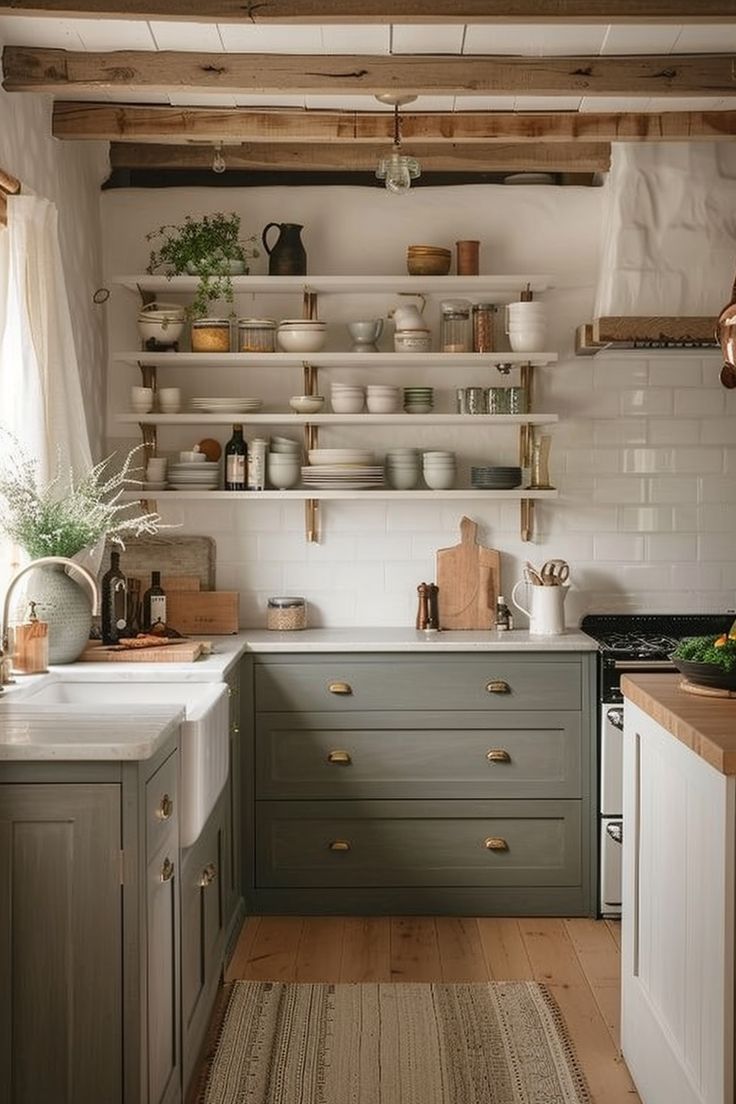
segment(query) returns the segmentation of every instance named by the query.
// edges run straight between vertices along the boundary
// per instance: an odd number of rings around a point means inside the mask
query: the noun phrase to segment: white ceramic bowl
[[[326,399],[322,396],[301,395],[299,396],[292,396],[289,400],[289,404],[292,409],[298,413],[308,414],[309,413],[316,413],[323,408]]]
[[[278,489],[288,489],[293,487],[299,482],[301,471],[300,459],[296,458],[287,462],[270,453],[267,458],[267,473],[269,482]]]
[[[186,464],[198,464],[206,462],[207,458],[205,452],[195,451],[179,451],[179,462]]]
[[[455,471],[429,471],[425,469],[423,473],[424,481],[430,489],[442,490],[453,488],[455,481]]]
[[[325,448],[323,449],[310,449],[308,455],[309,465],[333,465],[337,464],[362,465],[375,465],[374,453],[370,450],[345,448]]]
[[[370,320],[358,321],[347,323],[347,328],[350,335],[354,342],[365,344],[373,344],[378,341],[382,333],[384,323],[382,318]]]
[[[391,468],[386,468],[386,478],[390,487],[399,490],[410,490],[416,488],[419,481],[419,468],[412,468],[401,469]]]
[[[277,336],[278,344],[283,351],[290,352],[317,352],[323,348],[326,338],[326,331],[321,329],[296,328],[278,329]]]
[[[178,341],[182,334],[184,327],[184,322],[170,319],[156,320],[149,317],[143,317],[138,320],[139,333],[144,342],[152,339],[161,344],[172,344]]]
[[[367,409],[369,413],[380,414],[386,414],[398,412],[399,407],[399,402],[397,398],[386,398],[379,396],[368,395],[366,402]]]
[[[340,397],[334,396],[330,399],[333,412],[343,414],[357,414],[363,412],[365,404],[363,395],[354,397]]]
[[[513,352],[531,352],[538,351],[543,348],[546,340],[546,333],[513,333],[509,335],[509,343]]]

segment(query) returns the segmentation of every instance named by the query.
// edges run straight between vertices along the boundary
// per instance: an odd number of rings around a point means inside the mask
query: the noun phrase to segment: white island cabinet
[[[650,675],[623,679],[625,697],[623,906],[622,913],[622,1052],[644,1104],[732,1104],[734,1097],[734,928],[735,794],[736,701],[695,697],[680,690],[680,675]]]

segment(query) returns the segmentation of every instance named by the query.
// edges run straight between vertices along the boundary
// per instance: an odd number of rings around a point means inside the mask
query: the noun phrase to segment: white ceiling
[[[9,15],[0,17],[0,43],[85,51],[140,50],[192,50],[214,52],[237,52],[400,55],[409,54],[553,56],[700,53],[736,53],[736,24],[591,24],[353,25],[253,25],[245,23],[200,23],[87,18],[65,19]],[[411,107],[412,111],[502,110],[529,111],[613,111],[716,110],[736,108],[736,97],[558,97],[493,95],[473,97],[421,96]],[[265,106],[374,111],[383,109],[372,96],[298,95],[227,95],[212,93],[173,93],[165,95],[122,89],[89,96],[64,93],[63,99],[70,98],[220,107]]]

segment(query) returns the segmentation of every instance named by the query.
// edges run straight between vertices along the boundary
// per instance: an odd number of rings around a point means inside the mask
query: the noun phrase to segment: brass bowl
[[[451,266],[451,255],[444,256],[432,254],[421,255],[407,254],[407,270],[410,275],[427,276],[443,276],[449,273]]]

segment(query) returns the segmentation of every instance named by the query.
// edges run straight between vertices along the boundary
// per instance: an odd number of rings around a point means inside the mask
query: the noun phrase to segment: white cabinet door
[[[622,1050],[644,1104],[733,1104],[734,785],[736,781],[719,773],[630,702],[625,703],[622,970]]]

